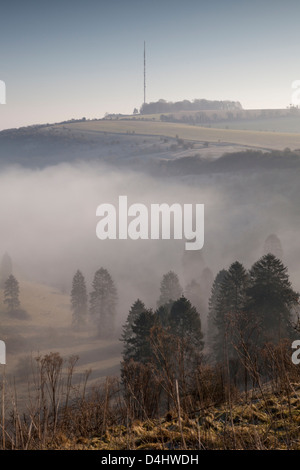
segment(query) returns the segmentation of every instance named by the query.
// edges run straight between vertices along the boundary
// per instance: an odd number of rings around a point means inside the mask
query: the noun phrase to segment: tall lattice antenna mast
[[[144,105],[146,102],[146,44],[144,40]]]

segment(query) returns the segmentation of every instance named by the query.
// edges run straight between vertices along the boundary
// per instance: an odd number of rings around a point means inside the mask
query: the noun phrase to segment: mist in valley
[[[73,164],[62,164],[35,170],[18,167],[9,167],[1,171],[0,180],[1,243],[3,252],[7,251],[12,256],[17,274],[26,279],[55,286],[69,290],[73,273],[80,268],[85,275],[89,284],[96,269],[104,265],[111,273],[117,284],[120,298],[120,305],[124,305],[125,312],[132,301],[139,296],[144,299],[150,307],[155,307],[161,276],[170,269],[177,272],[183,285],[185,284],[182,261],[185,254],[184,240],[99,240],[96,236],[96,209],[99,204],[112,203],[118,208],[118,195],[127,195],[129,204],[142,203],[149,207],[154,203],[205,204],[205,240],[203,250],[187,253],[190,258],[202,258],[201,268],[209,267],[215,275],[219,269],[238,259],[248,267],[262,254],[264,241],[270,233],[277,233],[284,247],[284,261],[288,264],[294,283],[298,283],[298,262],[297,239],[299,226],[297,172],[286,170],[251,171],[169,177],[163,178],[127,169],[122,171],[99,162],[88,163],[78,162]]]
[[[102,147],[102,158],[86,158],[85,154],[65,152],[63,162],[44,165],[3,164],[0,179],[1,244],[3,253],[8,252],[13,261],[13,272],[20,283],[21,294],[24,283],[41,284],[57,289],[66,299],[70,294],[73,275],[79,268],[85,277],[89,293],[95,272],[102,267],[109,270],[118,292],[115,343],[102,348],[95,346],[95,333],[92,328],[83,340],[94,345],[89,352],[79,341],[68,335],[71,330],[71,311],[65,303],[64,329],[53,321],[54,313],[49,306],[48,326],[36,331],[35,341],[26,343],[26,351],[41,349],[55,349],[58,344],[73,346],[72,353],[78,352],[83,364],[121,355],[120,333],[130,308],[136,299],[141,299],[148,308],[156,309],[162,276],[171,270],[177,273],[185,295],[191,299],[200,311],[202,324],[205,334],[211,285],[218,272],[238,259],[248,269],[263,255],[265,239],[273,233],[279,236],[283,249],[283,261],[288,267],[294,290],[300,290],[300,251],[298,246],[299,220],[299,202],[298,167],[287,162],[286,168],[278,168],[265,153],[260,162],[256,159],[251,167],[245,158],[245,164],[235,165],[235,159],[220,155],[220,149],[214,154],[193,157],[193,150],[188,151],[200,166],[197,171],[184,164],[191,157],[169,151],[163,160],[160,152],[148,152],[147,164],[137,168],[138,148],[133,161],[128,160],[129,144],[126,164],[120,163],[122,155],[108,160]],[[128,205],[141,202],[149,208],[154,203],[205,204],[204,247],[198,251],[185,251],[185,240],[99,240],[96,235],[96,210],[99,204],[112,203],[117,209],[119,195],[128,196]],[[190,286],[194,281],[199,287],[198,294],[190,293]],[[19,329],[26,332],[26,320]],[[108,367],[105,371],[117,371],[117,367]],[[141,161],[145,156],[141,147]]]

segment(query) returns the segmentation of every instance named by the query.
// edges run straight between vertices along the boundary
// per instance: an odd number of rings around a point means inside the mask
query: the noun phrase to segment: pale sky
[[[131,113],[143,103],[143,45],[145,39],[147,50],[147,102],[163,99],[170,101],[202,99],[239,100],[244,108],[286,108],[291,102],[292,82],[300,79],[299,42],[300,1],[296,0],[209,0],[138,0],[79,0],[25,1],[12,0],[1,4],[0,53],[0,80],[6,81],[6,105],[0,105],[0,129],[40,123],[51,123],[73,118],[101,118],[106,113]]]

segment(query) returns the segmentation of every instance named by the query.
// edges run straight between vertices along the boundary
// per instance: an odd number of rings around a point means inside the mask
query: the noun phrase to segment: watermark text
[[[139,203],[135,203],[128,206],[127,196],[119,196],[119,203],[117,209],[114,204],[106,203],[97,206],[96,215],[101,218],[96,227],[96,235],[100,240],[111,239],[118,239],[122,240],[127,239],[136,240],[141,239],[146,240],[150,239],[155,240],[161,239],[168,240],[172,238],[177,240],[182,239],[186,239],[185,246],[185,250],[200,250],[204,244],[204,204],[183,204],[175,203],[171,205],[165,203],[159,204],[151,204],[149,210],[146,205]]]
[[[6,363],[6,346],[4,341],[0,340],[0,364],[1,364],[5,365]]]
[[[0,80],[0,104],[6,104],[6,85],[4,81]]]

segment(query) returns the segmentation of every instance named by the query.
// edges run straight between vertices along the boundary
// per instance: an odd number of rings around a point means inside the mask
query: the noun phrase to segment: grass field
[[[264,132],[291,133],[300,133],[300,118],[297,116],[285,116],[283,117],[269,118],[264,119],[260,118],[258,119],[236,120],[225,122],[212,123],[210,127],[214,128],[224,129],[246,130]]]
[[[6,374],[17,381],[26,380],[30,361],[39,355],[43,355],[58,351],[65,360],[74,355],[79,357],[76,369],[76,373],[80,376],[87,370],[91,369],[90,384],[109,374],[113,375],[118,373],[121,355],[120,350],[121,342],[117,339],[99,340],[92,331],[87,330],[78,332],[74,331],[71,326],[70,294],[65,294],[54,288],[44,285],[20,280],[20,298],[21,306],[29,315],[27,319],[12,318],[7,312],[3,300],[3,290],[0,291],[1,339],[6,342],[7,350],[7,359]]]
[[[129,120],[110,120],[90,121],[53,126],[57,129],[69,129],[75,132],[95,134],[99,133],[128,134],[164,136],[171,138],[179,138],[191,141],[221,143],[230,143],[234,144],[260,148],[281,150],[288,147],[292,150],[300,148],[300,134],[272,132],[266,132],[224,129],[205,128],[183,124],[159,122],[155,121],[146,121],[127,119]]]

